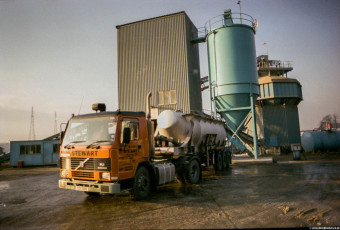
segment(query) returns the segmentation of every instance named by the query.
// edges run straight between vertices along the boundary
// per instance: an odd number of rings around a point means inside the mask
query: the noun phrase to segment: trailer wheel
[[[184,175],[185,179],[186,182],[192,184],[196,184],[199,182],[201,174],[201,169],[197,160],[196,159],[192,159],[189,164],[185,166],[185,171]]]
[[[222,156],[222,152],[218,151],[215,151],[214,156],[214,167],[215,171],[222,171],[223,167],[222,161],[223,162]]]
[[[133,184],[132,194],[135,200],[142,200],[146,198],[147,198],[150,193],[151,187],[151,183],[150,174],[148,170],[148,169],[143,166],[139,167],[136,173]]]

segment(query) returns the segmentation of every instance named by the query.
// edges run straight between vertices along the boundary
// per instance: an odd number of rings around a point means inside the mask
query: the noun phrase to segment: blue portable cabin
[[[60,144],[59,133],[49,137],[42,140],[37,140],[15,141],[10,141],[10,152],[11,150],[10,159],[10,166],[18,166],[18,162],[23,162],[23,166],[34,166],[53,165],[57,165],[59,158],[59,152]]]

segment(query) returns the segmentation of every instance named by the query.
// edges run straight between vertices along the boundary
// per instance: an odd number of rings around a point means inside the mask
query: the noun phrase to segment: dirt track
[[[200,184],[191,186],[184,186],[178,183],[173,183],[158,188],[156,192],[146,201],[138,202],[133,201],[127,193],[116,196],[107,196],[89,197],[81,192],[59,189],[57,183],[59,173],[57,168],[5,169],[0,171],[0,229],[109,229],[126,228],[131,229],[140,228],[144,229],[157,228],[248,228],[334,226],[340,226],[340,158],[329,161],[278,161],[274,165],[269,158],[258,161],[244,161],[239,158],[228,171],[216,173],[212,170],[203,172],[203,179]]]

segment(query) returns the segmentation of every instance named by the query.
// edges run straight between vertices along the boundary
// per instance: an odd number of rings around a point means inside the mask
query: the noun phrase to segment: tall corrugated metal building
[[[146,96],[149,91],[152,91],[151,105],[159,109],[160,112],[165,109],[179,110],[185,113],[202,110],[202,104],[200,82],[199,56],[198,45],[191,43],[193,33],[197,33],[197,29],[185,12],[181,12],[173,14],[144,20],[117,26],[118,48],[118,95],[119,109],[126,111],[146,111]]]

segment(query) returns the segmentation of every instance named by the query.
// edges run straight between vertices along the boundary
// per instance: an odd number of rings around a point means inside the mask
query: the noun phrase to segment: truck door
[[[138,164],[138,159],[141,155],[141,145],[139,129],[139,123],[138,119],[132,118],[122,118],[121,126],[120,139],[120,148],[118,160],[119,170],[119,179],[121,180],[131,178],[134,176],[134,173]],[[125,128],[130,128],[130,143],[123,143],[123,132]]]

